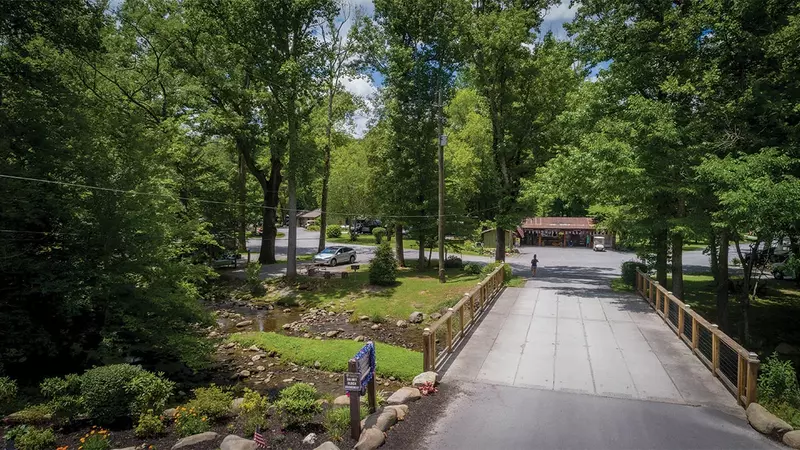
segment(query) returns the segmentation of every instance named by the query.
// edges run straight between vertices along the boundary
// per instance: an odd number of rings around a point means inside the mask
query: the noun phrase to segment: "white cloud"
[[[369,123],[372,117],[372,113],[374,109],[373,97],[377,92],[377,88],[369,77],[362,76],[360,77],[342,79],[342,84],[345,90],[356,96],[361,98],[365,103],[365,108],[360,109],[355,113],[353,118],[354,128],[352,132],[355,137],[362,137],[368,129]]]
[[[577,4],[570,6],[570,0],[562,0],[560,4],[548,10],[544,17],[545,21],[559,22],[562,23],[571,21],[575,16],[577,9]]]

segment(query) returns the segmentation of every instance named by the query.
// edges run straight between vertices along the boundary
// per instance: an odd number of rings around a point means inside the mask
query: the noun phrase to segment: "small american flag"
[[[261,430],[260,426],[257,426],[254,435],[253,439],[256,444],[257,448],[265,448],[266,450],[267,446],[266,441],[264,435],[261,431]]]

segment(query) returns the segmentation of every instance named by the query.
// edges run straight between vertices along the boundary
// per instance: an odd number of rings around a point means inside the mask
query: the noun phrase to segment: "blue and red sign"
[[[366,389],[368,383],[374,379],[376,364],[376,357],[374,344],[372,341],[368,341],[364,347],[352,358],[356,361],[361,385],[362,389]]]

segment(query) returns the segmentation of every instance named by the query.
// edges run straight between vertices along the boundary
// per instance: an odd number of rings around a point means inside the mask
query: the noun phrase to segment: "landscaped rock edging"
[[[255,441],[244,438],[237,435],[227,435],[220,445],[220,450],[256,450],[257,448]]]
[[[189,436],[181,439],[174,445],[173,444],[172,450],[185,449],[190,449],[195,446],[207,446],[206,443],[217,440],[219,438],[219,434],[214,432],[205,432],[194,435]]]
[[[778,438],[780,439],[786,432],[791,432],[793,428],[787,423],[771,413],[758,403],[751,403],[746,410],[746,414],[748,421],[754,429],[763,434]]]
[[[406,404],[412,401],[420,400],[421,396],[419,389],[412,387],[403,387],[394,393],[387,399],[387,403],[390,405]]]
[[[341,450],[334,443],[330,441],[327,441],[322,444],[314,449],[315,450]]]
[[[437,384],[438,378],[438,373],[431,371],[427,371],[429,372],[424,372],[414,377],[412,384],[414,387],[418,387],[423,386],[427,383],[433,385]]]
[[[790,431],[784,434],[782,442],[786,445],[794,449],[800,449],[800,430],[796,430],[794,431]]]

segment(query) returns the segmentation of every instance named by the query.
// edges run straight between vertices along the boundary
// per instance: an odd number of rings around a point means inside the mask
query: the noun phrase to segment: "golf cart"
[[[594,236],[593,239],[593,251],[597,251],[604,252],[605,250],[605,242],[604,244],[605,238],[602,236]]]

